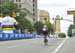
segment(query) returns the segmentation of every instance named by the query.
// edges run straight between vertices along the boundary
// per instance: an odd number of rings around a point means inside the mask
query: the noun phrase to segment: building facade
[[[0,5],[6,4],[10,2],[13,2],[13,0],[0,0]]]
[[[50,21],[50,19],[48,11],[42,10],[38,10],[38,21],[46,22],[44,21],[47,21],[45,20]]]
[[[58,14],[55,19],[55,25],[54,23],[55,27],[55,34],[57,34],[57,35],[61,32],[60,21],[60,16]]]
[[[14,0],[14,4],[15,3],[18,5],[18,9],[19,8],[26,12],[27,14],[26,18],[32,22],[36,21],[37,15],[36,16],[37,12],[37,0]]]
[[[38,19],[37,18],[37,0],[33,0],[33,20],[35,23]]]

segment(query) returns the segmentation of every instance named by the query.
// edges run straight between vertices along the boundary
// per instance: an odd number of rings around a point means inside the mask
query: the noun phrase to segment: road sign
[[[67,13],[69,15],[74,15],[75,14],[75,10],[68,10]]]

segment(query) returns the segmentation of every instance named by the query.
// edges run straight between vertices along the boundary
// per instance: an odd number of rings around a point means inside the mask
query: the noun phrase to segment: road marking
[[[9,48],[14,48],[18,46],[8,46],[10,47],[6,47]]]
[[[63,45],[67,39],[67,38],[61,42],[60,45],[51,53],[57,53],[58,51]]]

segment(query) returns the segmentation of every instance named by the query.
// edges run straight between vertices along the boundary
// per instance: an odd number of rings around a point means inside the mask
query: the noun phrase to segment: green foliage
[[[0,6],[2,4],[2,0],[0,0]]]
[[[65,33],[60,33],[58,36],[61,38],[65,38],[66,37]]]
[[[54,31],[54,27],[50,22],[46,21],[44,25],[43,23],[39,21],[38,23],[37,21],[34,25],[35,28],[39,35],[40,34],[42,33],[42,28],[45,24],[48,28],[48,32],[51,34],[53,34],[55,30]]]
[[[19,29],[28,29],[28,31],[31,31],[29,32],[34,31],[34,27],[32,23],[27,19],[25,18],[26,14],[25,12],[20,12],[20,16],[18,18],[18,16],[15,18],[18,22],[18,24],[16,28]]]
[[[72,29],[75,29],[75,26],[71,24],[68,29],[68,36],[71,37],[72,37]]]
[[[55,29],[54,31],[54,25],[49,22],[50,21],[45,21],[45,25],[47,25],[49,33],[52,34],[54,34]]]
[[[18,21],[18,25],[15,27],[18,29],[28,29],[28,31],[33,31],[34,30],[34,26],[33,25],[30,21],[25,18],[21,18],[17,19],[19,18],[15,19]]]
[[[20,11],[17,7],[17,5],[11,2],[9,3],[8,3],[2,6],[0,6],[1,7],[0,12],[1,13],[5,14],[4,15],[4,16],[8,14],[9,15],[11,16],[12,14],[12,12],[16,12]]]
[[[38,34],[41,34],[42,32],[43,23],[39,21],[40,22],[36,22],[34,25],[34,27]]]
[[[27,31],[33,31],[34,29],[33,25],[30,21],[25,18],[25,17],[27,14],[19,9],[18,10],[18,6],[15,4],[11,2],[9,3],[5,4],[7,5],[0,6],[0,13],[3,13],[4,16],[8,14],[8,15],[12,16],[12,12],[17,12],[15,13],[19,12],[20,13],[18,17],[17,15],[15,19],[17,20],[18,24],[19,25],[15,25],[16,29],[24,29],[22,30],[27,29],[29,30]]]

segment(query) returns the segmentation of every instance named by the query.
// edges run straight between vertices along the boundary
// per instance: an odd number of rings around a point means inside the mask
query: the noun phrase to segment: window
[[[33,1],[34,3],[34,0]]]
[[[21,0],[18,1],[21,2]]]
[[[33,17],[35,14],[36,13],[33,13]]]
[[[35,6],[33,3],[33,8]]]
[[[44,18],[44,20],[47,20],[47,18]]]
[[[8,0],[6,0],[6,3],[10,1]]]
[[[34,11],[35,11],[34,7],[33,10]]]
[[[21,2],[21,0],[16,0],[16,2]]]
[[[17,6],[20,8],[23,6],[21,5]]]
[[[18,2],[18,0],[15,1]]]
[[[35,18],[33,18],[33,21],[35,21]]]

